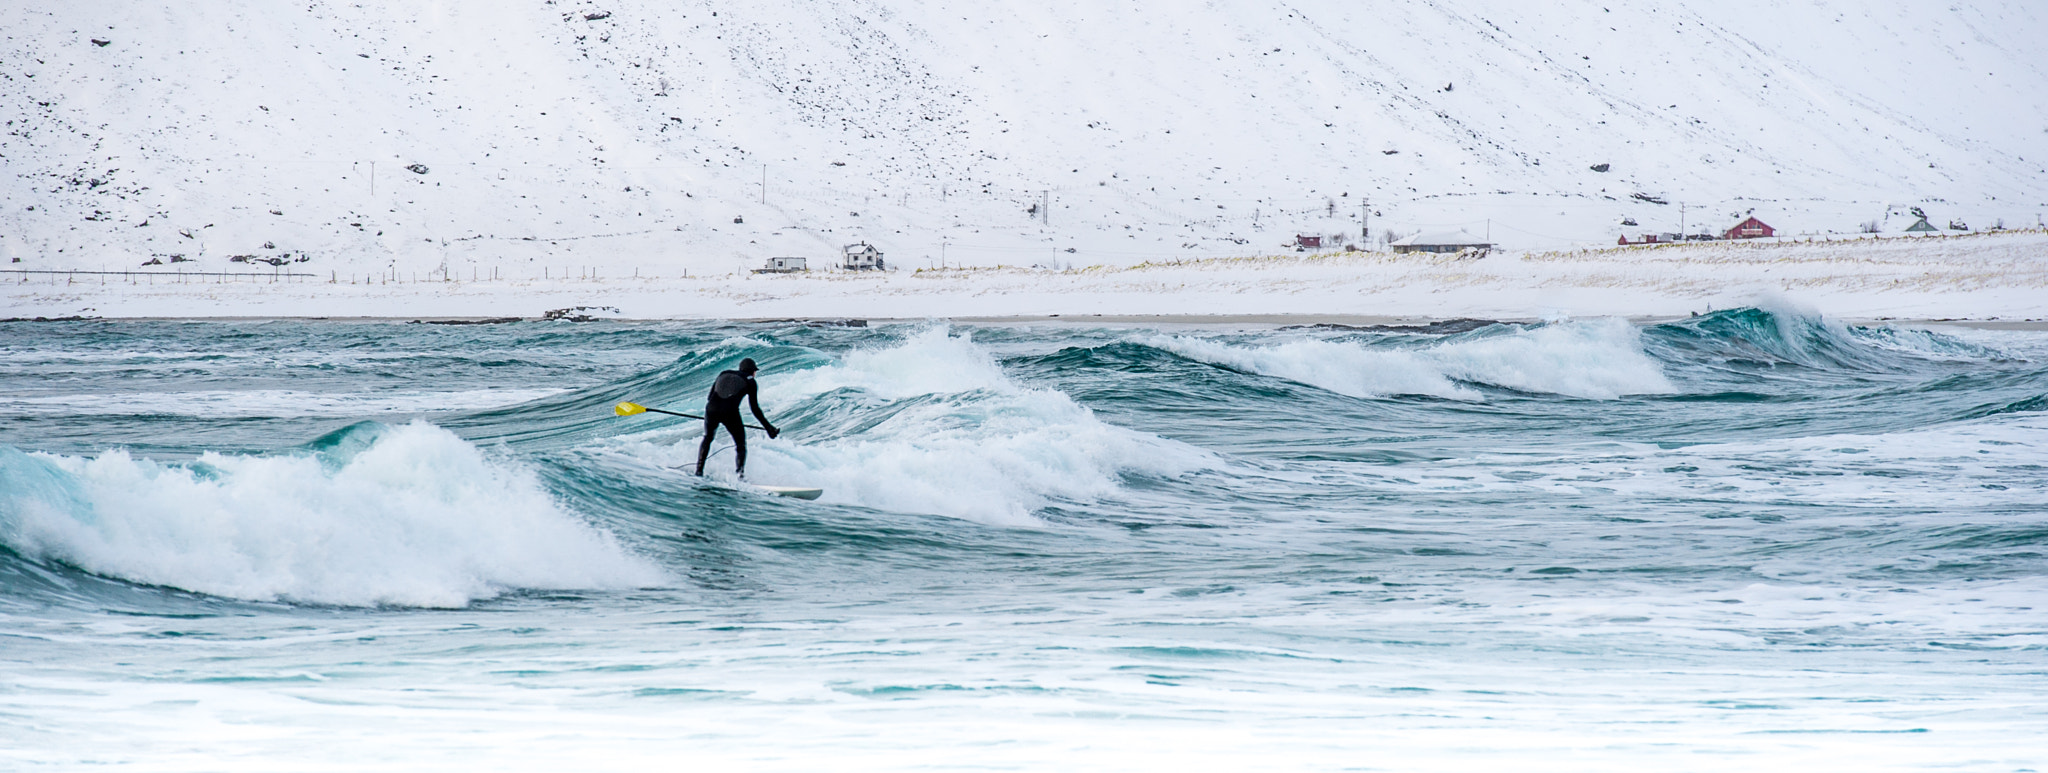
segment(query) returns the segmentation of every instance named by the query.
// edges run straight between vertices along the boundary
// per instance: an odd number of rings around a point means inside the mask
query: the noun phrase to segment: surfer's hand
[[[775,439],[779,434],[779,430],[771,425],[766,427],[765,432],[770,439]]]

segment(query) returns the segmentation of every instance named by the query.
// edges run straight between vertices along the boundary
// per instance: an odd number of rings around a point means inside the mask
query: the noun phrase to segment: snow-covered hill
[[[1508,0],[1223,0],[1207,3],[950,3],[925,0],[589,0],[151,3],[81,0],[16,9],[0,43],[1,252],[14,268],[125,268],[178,256],[207,271],[280,256],[302,270],[538,274],[544,271],[730,272],[778,254],[827,258],[843,243],[872,241],[896,264],[1128,264],[1156,258],[1273,253],[1297,234],[1357,234],[1368,211],[1373,236],[1460,227],[1513,248],[1612,243],[1617,234],[1724,228],[1751,211],[1789,234],[1905,226],[1905,206],[1920,206],[1939,224],[2034,226],[2048,203],[2048,6],[2026,0],[1958,4],[1772,0],[1525,3]]]

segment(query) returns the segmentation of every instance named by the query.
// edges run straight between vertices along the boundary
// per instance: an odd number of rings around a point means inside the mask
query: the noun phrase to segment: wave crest
[[[1460,400],[1481,400],[1483,395],[1465,383],[1591,399],[1611,399],[1633,394],[1666,394],[1678,391],[1656,361],[1643,352],[1638,331],[1623,319],[1600,319],[1521,328],[1490,329],[1417,348],[1381,341],[1302,339],[1273,345],[1241,346],[1187,336],[1155,336],[1142,343],[1204,362],[1296,382],[1354,397],[1421,395]]]
[[[584,589],[638,587],[667,581],[660,569],[623,549],[612,537],[558,508],[531,472],[486,457],[479,449],[441,428],[418,421],[397,428],[365,423],[322,439],[313,453],[262,456],[207,453],[191,464],[162,464],[115,449],[91,458],[34,454],[0,446],[0,540],[29,559],[58,561],[103,576],[233,598],[358,606],[378,605],[452,607],[517,589]]]

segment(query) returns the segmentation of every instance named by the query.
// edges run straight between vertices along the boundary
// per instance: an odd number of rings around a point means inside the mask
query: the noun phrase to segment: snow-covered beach
[[[1328,253],[1059,269],[1000,267],[859,272],[820,270],[794,274],[667,275],[623,264],[545,269],[547,276],[521,276],[488,264],[469,276],[310,274],[290,268],[225,276],[169,271],[14,273],[0,287],[8,317],[202,317],[539,318],[549,311],[570,310],[569,315],[619,319],[920,318],[971,319],[1070,316],[1185,318],[1270,317],[1280,321],[1335,317],[1536,319],[1581,316],[1670,317],[1738,306],[1780,306],[1852,320],[2048,320],[2048,233],[2032,230],[1942,237],[1734,242],[1489,255]]]

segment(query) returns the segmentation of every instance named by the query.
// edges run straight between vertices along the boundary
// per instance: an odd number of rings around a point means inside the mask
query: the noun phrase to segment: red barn
[[[1768,237],[1773,237],[1775,233],[1773,228],[1754,217],[1750,217],[1725,232],[1722,239],[1744,239]]]

